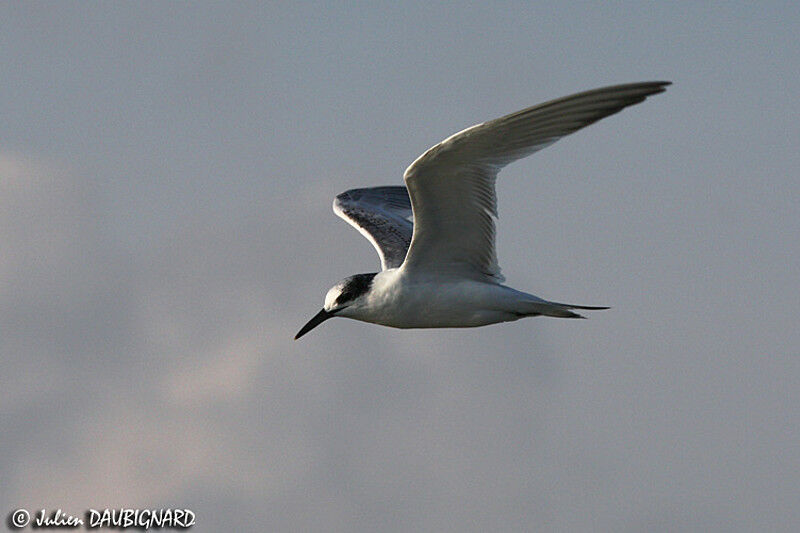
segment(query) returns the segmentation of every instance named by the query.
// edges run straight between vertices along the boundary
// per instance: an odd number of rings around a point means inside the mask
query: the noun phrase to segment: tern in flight
[[[371,242],[380,256],[382,272],[358,274],[343,279],[327,292],[323,309],[301,328],[294,339],[299,338],[329,318],[342,317],[398,328],[430,328],[473,327],[543,315],[564,318],[584,318],[572,310],[599,310],[608,308],[558,303],[504,286],[495,251],[496,177],[503,167],[550,145],[565,136],[663,91],[670,82],[658,81],[617,85],[575,94],[521,110],[503,117],[473,126],[453,135],[426,151],[407,168],[404,174],[405,186],[385,186],[349,190],[337,196],[333,204],[334,212],[353,226]]]

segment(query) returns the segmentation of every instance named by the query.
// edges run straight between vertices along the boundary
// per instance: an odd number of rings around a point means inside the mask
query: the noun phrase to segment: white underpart
[[[552,316],[574,316],[568,308],[510,288],[499,284],[437,275],[429,278],[417,276],[410,277],[401,269],[392,269],[378,273],[369,292],[340,311],[336,315],[398,328],[426,328],[471,327],[516,320],[525,316],[548,314]]]

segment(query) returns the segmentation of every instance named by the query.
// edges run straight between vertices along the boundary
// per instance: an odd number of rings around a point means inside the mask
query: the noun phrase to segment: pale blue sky
[[[800,327],[800,243],[800,103],[800,10],[796,3],[726,4],[620,2],[541,4],[367,3],[347,6],[184,3],[7,3],[0,5],[0,420],[0,498],[4,511],[61,507],[74,513],[107,506],[186,506],[197,513],[196,531],[294,530],[793,531],[800,527]],[[498,258],[510,285],[545,297],[613,307],[584,321],[535,319],[471,330],[401,331],[344,320],[329,321],[296,343],[291,336],[319,307],[330,284],[347,275],[379,268],[372,246],[330,211],[332,196],[350,187],[401,183],[403,169],[427,147],[465,127],[545,100],[604,85],[654,79],[673,80],[668,92],[578,133],[504,171],[499,178]]]

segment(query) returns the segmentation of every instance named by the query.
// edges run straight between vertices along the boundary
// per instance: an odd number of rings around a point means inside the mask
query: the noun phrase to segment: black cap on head
[[[341,305],[354,300],[365,293],[368,292],[377,273],[369,273],[365,274],[357,274],[349,277],[343,280],[341,292],[335,301],[336,305]]]

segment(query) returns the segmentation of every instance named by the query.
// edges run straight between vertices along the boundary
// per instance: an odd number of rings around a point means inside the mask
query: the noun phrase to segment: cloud
[[[214,459],[224,445],[222,434],[197,411],[196,401],[226,401],[251,391],[260,351],[251,337],[215,325],[217,295],[227,288],[214,285],[201,264],[195,278],[185,281],[184,271],[163,257],[166,246],[157,246],[133,257],[105,234],[103,205],[88,178],[32,157],[5,153],[0,156],[0,208],[2,212],[2,275],[4,280],[0,316],[3,326],[2,411],[10,422],[3,464],[3,501],[23,501],[34,507],[47,504],[84,507],[102,500],[113,505],[157,504],[220,463]],[[212,329],[198,340],[190,340],[203,327]],[[193,302],[192,291],[202,291],[206,297]],[[185,266],[187,258],[170,256]],[[195,313],[184,311],[191,304]]]

